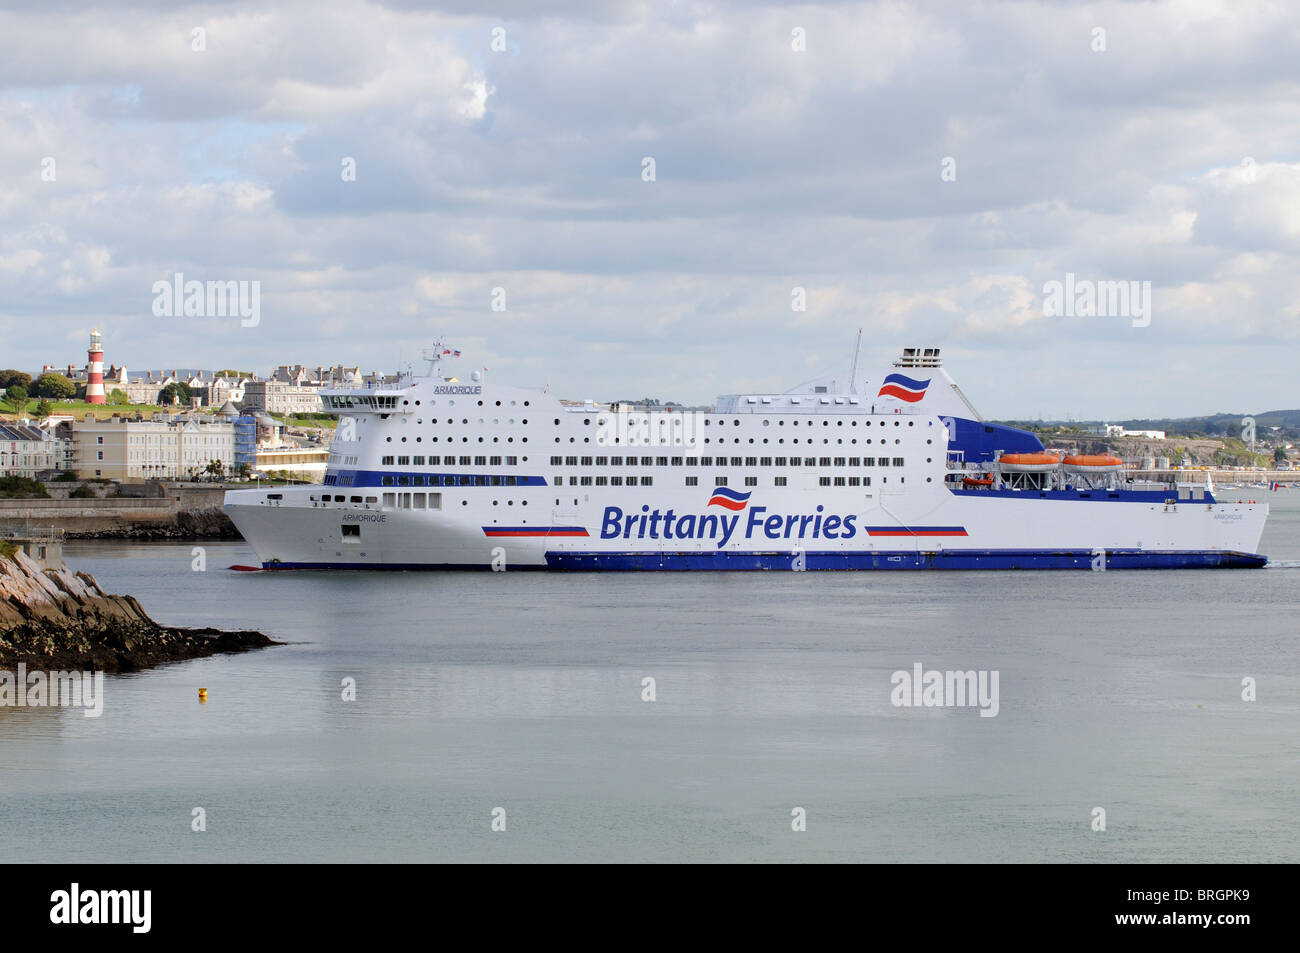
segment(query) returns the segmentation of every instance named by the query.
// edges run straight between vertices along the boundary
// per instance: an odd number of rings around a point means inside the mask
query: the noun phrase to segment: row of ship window
[[[597,440],[597,444],[606,443],[620,444],[625,443],[630,445],[651,443],[649,440],[624,440],[616,435],[612,440]],[[826,445],[834,444],[843,446],[846,442],[845,438],[823,438],[820,442]],[[751,436],[746,443],[768,445],[771,441],[765,437],[758,441]],[[726,444],[725,437],[714,440],[705,436],[703,443]],[[692,441],[685,441],[680,437],[674,437],[672,443],[676,445],[688,444]],[[856,437],[847,440],[847,444],[856,446],[859,442]],[[786,443],[785,438],[777,438],[774,443],[781,446]],[[817,439],[807,438],[802,441],[810,445],[815,444]],[[515,443],[515,436],[505,437],[505,443]],[[408,436],[400,436],[397,442],[408,443]],[[489,442],[485,436],[478,436],[477,443]],[[440,438],[436,435],[429,438],[431,443],[438,443]],[[490,442],[495,443],[501,442],[500,436],[493,436]],[[734,438],[732,442],[737,445],[742,445],[742,438]],[[587,445],[592,442],[590,437],[583,437],[582,442]],[[448,436],[444,442],[455,443],[455,437]],[[461,438],[461,443],[470,443],[470,438],[466,436]],[[792,438],[790,444],[800,444],[800,438]],[[394,437],[390,435],[384,439],[389,443],[394,442]],[[414,442],[419,443],[423,442],[423,437],[415,436]],[[521,443],[528,443],[528,437],[524,436],[519,438]],[[871,438],[867,438],[861,442],[869,445],[873,442]],[[576,437],[569,437],[568,443],[577,443]],[[561,437],[556,436],[553,442],[561,444]],[[883,445],[889,441],[882,437],[879,442]],[[894,443],[898,445],[902,441],[895,438]],[[655,442],[668,443],[667,439]],[[933,440],[927,439],[925,443],[930,444]]]
[[[458,475],[408,476],[384,476],[380,482],[385,487],[463,486],[517,486],[517,478],[513,476],[485,475]],[[570,475],[568,479],[568,486],[654,486],[654,478],[650,476],[582,476]],[[819,486],[872,486],[872,477],[821,476]],[[773,486],[783,487],[788,485],[788,477],[776,475],[773,479]],[[684,486],[694,487],[699,485],[699,476],[685,476]],[[758,487],[758,477],[751,476],[743,478],[743,486]],[[716,476],[714,486],[729,486],[729,481],[726,476]],[[562,486],[566,483],[563,474],[552,477],[552,486]],[[344,496],[335,496],[334,501],[343,502]],[[361,502],[361,497],[352,497],[352,502]],[[373,502],[373,497],[366,497],[367,502]],[[902,483],[906,479],[901,476],[897,479]],[[329,501],[328,495],[321,500]]]
[[[383,476],[380,484],[386,487],[395,486],[517,486],[519,478],[513,475],[432,475],[428,476],[416,475],[412,476],[401,475],[397,476]]]
[[[661,417],[658,422],[661,428],[670,420],[675,427],[682,426],[682,415],[677,416]],[[634,416],[627,422],[628,426],[637,427],[642,426],[649,427],[652,421],[649,416],[639,425]],[[813,426],[818,422],[811,419],[804,419],[804,426]],[[703,418],[703,426],[710,426],[713,420],[707,416]],[[738,428],[741,424],[741,419],[733,417],[732,424]],[[765,416],[762,420],[763,426],[770,426],[771,420]],[[726,420],[718,418],[716,422],[718,427],[725,426]],[[778,426],[785,426],[786,418],[777,418]],[[799,426],[800,419],[790,419],[791,426]],[[586,417],[583,421],[584,426],[591,426],[592,420]],[[850,420],[850,426],[857,427],[859,421],[855,418]],[[828,427],[831,421],[824,419],[820,421],[823,427]],[[605,418],[601,418],[596,422],[603,427],[607,422]],[[887,420],[878,420],[878,426],[883,427],[887,425]],[[844,426],[844,419],[835,420],[836,426]],[[866,419],[862,426],[867,427],[872,426],[872,421]],[[900,427],[902,422],[896,419],[892,422],[895,427]],[[561,423],[560,418],[554,418],[554,424],[558,427]],[[915,422],[909,419],[906,426],[911,427],[915,426]],[[455,423],[450,418],[448,424]],[[468,419],[461,422],[468,423]],[[750,421],[754,419],[751,414]],[[480,418],[479,423],[484,422]]]
[[[781,467],[856,467],[861,466],[904,467],[904,457],[772,457],[768,456],[758,457],[716,457],[644,456],[640,457],[602,456],[562,456],[557,455],[549,457],[552,466],[686,466]]]
[[[904,457],[751,457],[609,456],[569,456],[555,455],[550,457],[550,465],[555,466],[668,466],[801,467],[904,467]],[[381,466],[485,466],[518,465],[520,459],[515,456],[426,456],[388,455],[381,458]]]
[[[499,466],[503,464],[511,466],[518,465],[519,460],[517,456],[458,456],[409,456],[405,455],[395,456],[381,457],[381,466],[455,466]],[[528,458],[526,456],[522,458],[526,462]]]
[[[640,477],[568,476],[568,486],[653,486],[653,478],[646,476]],[[871,476],[857,477],[824,477],[819,477],[819,486],[872,486]],[[788,477],[776,475],[773,479],[773,486],[784,487],[788,485]],[[688,487],[699,486],[699,476],[685,476],[684,485]],[[758,487],[758,477],[744,477],[743,485],[747,487]],[[728,486],[728,478],[724,476],[716,476],[714,486]],[[557,474],[553,479],[553,486],[564,486],[565,477]],[[901,484],[906,479],[900,476],[898,479]],[[889,477],[884,477],[881,482],[887,482]]]

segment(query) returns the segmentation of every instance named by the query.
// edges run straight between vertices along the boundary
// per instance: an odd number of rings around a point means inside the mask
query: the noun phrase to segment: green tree
[[[223,462],[217,459],[211,459],[204,469],[204,473],[215,479],[220,479],[224,476],[225,470]]]
[[[54,405],[47,399],[41,399],[38,403],[35,409],[35,415],[39,418],[44,418],[49,416],[54,410]]]
[[[107,398],[107,403],[111,405],[125,405],[129,404],[129,398],[126,392],[118,388],[112,389]]]
[[[30,398],[25,387],[18,385],[9,386],[5,393],[5,398],[13,407],[16,413],[21,414]]]
[[[6,389],[16,386],[27,389],[29,393],[32,381],[31,375],[14,369],[5,369],[0,371],[0,389]]]
[[[1280,446],[1275,449],[1273,457],[1274,462],[1278,464],[1286,463],[1289,459],[1287,451],[1285,447]]]
[[[188,385],[178,381],[169,384],[163,388],[159,396],[160,403],[164,405],[175,404],[188,407],[191,401],[192,393]]]
[[[35,383],[35,391],[38,396],[55,399],[66,399],[74,397],[76,393],[76,386],[65,375],[49,372],[40,376]]]
[[[48,497],[49,495],[43,483],[29,478],[16,476],[0,476],[0,498],[15,498]]]

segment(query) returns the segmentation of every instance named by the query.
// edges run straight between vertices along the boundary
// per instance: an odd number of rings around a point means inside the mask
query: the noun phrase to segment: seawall
[[[21,530],[38,527],[59,529],[70,538],[186,539],[238,539],[239,535],[233,524],[220,508],[227,487],[162,485],[160,497],[107,497],[91,499],[18,499],[0,500],[0,530]]]

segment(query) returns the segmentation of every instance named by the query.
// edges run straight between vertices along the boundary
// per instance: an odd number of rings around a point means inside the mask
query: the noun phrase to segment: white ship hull
[[[803,503],[788,497],[772,508],[756,497],[740,512],[701,513],[698,500],[652,497],[661,518],[653,533],[633,489],[624,494],[583,495],[576,510],[552,514],[554,497],[538,491],[525,509],[519,492],[509,515],[476,499],[462,508],[416,511],[361,504],[307,502],[318,488],[281,489],[282,500],[267,501],[272,491],[231,491],[225,509],[267,568],[589,568],[594,569],[787,568],[1163,568],[1263,564],[1256,553],[1268,507],[1262,503],[1155,503],[979,498],[940,500],[922,510],[899,503],[885,510],[859,494],[808,494]],[[852,516],[852,537],[813,535],[814,522],[799,526],[821,504],[824,514]],[[623,535],[630,502],[637,522],[628,538]],[[662,537],[663,514],[673,512],[672,536]],[[683,516],[697,516],[689,535],[679,536]],[[360,536],[342,538],[341,526],[359,525]],[[711,534],[698,539],[700,518],[714,516],[704,531]],[[785,536],[791,512],[799,518]],[[614,518],[620,523],[617,536],[610,532]]]

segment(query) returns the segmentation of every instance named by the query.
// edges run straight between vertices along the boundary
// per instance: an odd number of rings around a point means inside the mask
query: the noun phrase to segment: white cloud
[[[967,392],[989,413],[1155,414],[1205,410],[1203,379],[1220,379],[1223,341],[1256,356],[1236,391],[1245,409],[1295,405],[1289,364],[1300,292],[1300,166],[1294,163],[1296,13],[1273,3],[752,5],[737,3],[506,4],[499,19],[482,18],[469,0],[426,5],[343,3],[112,6],[67,1],[58,18],[27,10],[0,11],[0,318],[14,363],[30,367],[79,359],[65,334],[101,323],[112,358],[136,366],[350,361],[385,368],[437,331],[456,336],[498,372],[573,382],[587,396],[661,395],[694,403],[745,384],[779,387],[841,363],[858,326],[866,329],[864,360],[886,361],[904,344],[945,345]],[[152,281],[180,270],[198,277],[262,281],[264,323],[254,332],[210,322],[157,324],[148,309]],[[1151,327],[1043,318],[1041,285],[1070,271],[1089,278],[1151,280],[1157,302]],[[1144,375],[1139,353],[1184,373]],[[808,311],[790,311],[792,286],[808,288]],[[508,288],[508,312],[488,309],[494,286]],[[491,51],[491,28],[505,24],[510,48]],[[1093,26],[1107,29],[1107,52],[1088,49]],[[656,158],[657,182],[641,181],[644,155]],[[57,160],[57,180],[41,181],[43,157]],[[956,159],[956,181],[940,180],[943,157]],[[207,51],[191,50],[193,27],[206,29]],[[792,28],[805,30],[807,51],[791,50]],[[345,156],[356,162],[355,182],[339,174]],[[1009,387],[1005,370],[1034,367]]]

